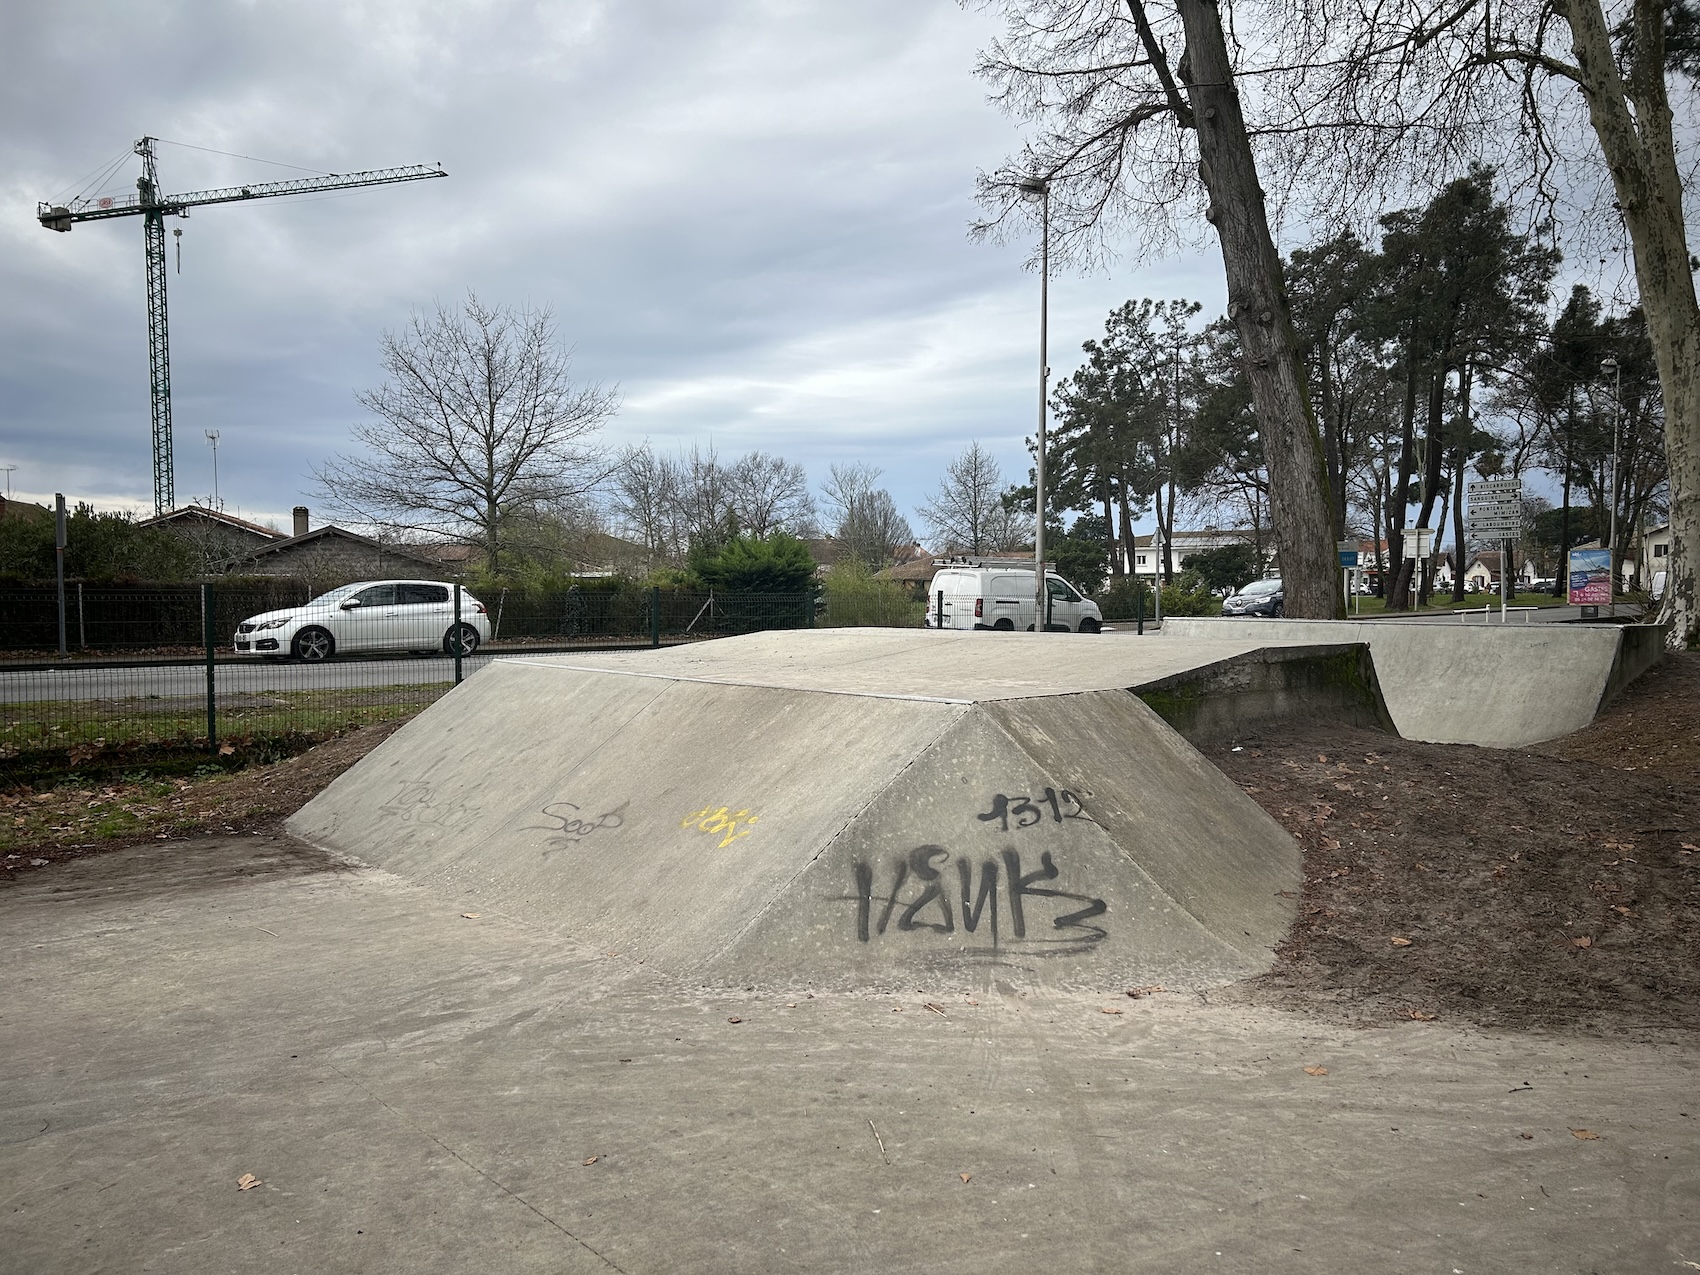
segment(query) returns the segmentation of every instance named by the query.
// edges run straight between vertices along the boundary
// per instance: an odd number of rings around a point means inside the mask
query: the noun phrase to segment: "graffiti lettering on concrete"
[[[527,825],[521,830],[542,830],[554,834],[545,839],[544,854],[552,850],[568,849],[600,831],[621,827],[629,801],[599,815],[587,817],[576,803],[562,801],[547,804],[540,809],[540,815],[553,822],[542,825]]]
[[[736,841],[750,834],[761,817],[747,808],[732,811],[727,805],[717,807],[709,806],[688,815],[681,821],[680,828],[693,829],[706,834],[720,836],[717,848],[726,848]]]
[[[398,780],[398,793],[378,808],[380,813],[413,825],[455,829],[471,823],[480,817],[479,808],[459,800],[442,800],[433,790],[429,782],[420,780]]]
[[[891,863],[888,890],[876,892],[876,868],[865,860],[854,863],[857,940],[865,944],[889,931],[952,934],[957,930],[956,898],[960,900],[961,929],[973,935],[984,927],[994,948],[1000,944],[1000,910],[1007,915],[1009,937],[1015,940],[1052,942],[1058,945],[1050,954],[1077,952],[1108,937],[1106,929],[1087,922],[1108,912],[1106,900],[1046,884],[1060,881],[1061,872],[1051,851],[1041,852],[1037,867],[1026,871],[1019,851],[1005,848],[997,858],[984,858],[977,864],[968,856],[955,857],[942,845],[923,845]],[[954,875],[942,870],[954,861]],[[960,887],[954,899],[948,887]]]
[[[1068,819],[1080,819],[1091,822],[1078,796],[1067,789],[1058,790],[1046,785],[1037,796],[995,794],[991,801],[991,809],[976,816],[978,822],[995,823],[1002,832],[1036,826],[1046,820],[1059,824]]]

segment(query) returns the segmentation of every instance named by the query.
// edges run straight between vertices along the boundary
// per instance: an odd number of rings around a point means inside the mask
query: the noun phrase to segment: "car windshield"
[[[1279,579],[1266,579],[1253,582],[1240,591],[1242,596],[1252,596],[1268,594],[1281,591],[1282,583]]]
[[[314,606],[323,604],[327,605],[337,602],[355,592],[360,586],[356,584],[350,584],[330,591],[313,599],[305,605]]]

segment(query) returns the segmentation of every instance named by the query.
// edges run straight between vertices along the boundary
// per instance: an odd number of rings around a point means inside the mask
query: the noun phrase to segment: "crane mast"
[[[301,193],[397,183],[447,176],[439,167],[420,165],[248,185],[168,196],[161,195],[153,146],[156,139],[144,136],[132,148],[144,165],[135,196],[79,198],[64,204],[38,204],[38,220],[47,229],[68,233],[75,223],[141,215],[143,223],[148,321],[154,500],[156,516],[175,508],[173,442],[166,287],[165,216],[188,217],[190,208]]]

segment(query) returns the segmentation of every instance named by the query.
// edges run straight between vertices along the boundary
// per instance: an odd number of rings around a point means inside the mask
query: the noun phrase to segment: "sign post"
[[[1612,602],[1612,584],[1611,549],[1574,549],[1569,551],[1567,564],[1568,602],[1582,608],[1583,618],[1598,618],[1598,605]]]
[[[1516,535],[1522,531],[1524,518],[1522,482],[1520,478],[1481,480],[1468,484],[1467,527],[1471,535],[1477,537],[1493,536],[1500,541],[1500,589],[1502,626],[1506,621]],[[1457,569],[1464,569],[1461,561]]]
[[[1337,543],[1338,560],[1343,572],[1343,583],[1349,608],[1357,596],[1353,587],[1353,579],[1359,569],[1359,549],[1357,543],[1351,540],[1343,540]]]

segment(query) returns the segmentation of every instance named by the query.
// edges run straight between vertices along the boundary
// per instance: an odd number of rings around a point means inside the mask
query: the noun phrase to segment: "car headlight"
[[[260,622],[254,626],[256,631],[280,628],[289,622],[288,618],[278,618]]]

